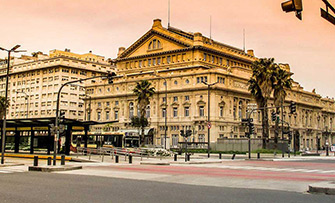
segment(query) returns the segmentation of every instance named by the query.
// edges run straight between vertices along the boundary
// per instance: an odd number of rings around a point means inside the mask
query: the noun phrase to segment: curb
[[[0,164],[0,167],[6,167],[17,166],[21,166],[25,164],[21,163],[23,164],[19,163],[7,163],[3,164]]]
[[[309,185],[309,188],[308,192],[313,193],[320,193],[330,195],[335,195],[335,181],[331,181],[333,182],[324,182],[314,183]]]
[[[38,156],[39,159],[48,159],[49,157],[53,158],[53,155],[36,155],[20,154],[5,154],[4,153],[5,157],[21,158],[25,158],[34,159],[34,156]],[[67,161],[71,161],[72,159],[72,157],[65,157],[66,162]],[[61,160],[61,156],[56,156],[57,161],[58,160]]]
[[[178,162],[171,161],[170,164],[215,164],[224,162],[222,161],[191,161],[193,160],[186,162],[176,161]]]
[[[168,162],[143,162],[143,161],[139,163],[142,165],[170,165],[170,163]]]
[[[32,171],[45,172],[62,171],[75,170],[82,169],[82,166],[73,166],[67,165],[69,166],[29,166],[28,171]]]

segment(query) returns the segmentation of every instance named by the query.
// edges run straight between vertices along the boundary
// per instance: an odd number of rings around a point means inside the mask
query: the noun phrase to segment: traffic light
[[[185,136],[184,131],[185,130],[180,130],[180,135],[184,137]]]
[[[115,72],[110,72],[112,73],[108,73],[107,77],[108,81],[108,84],[113,84],[113,79],[116,75]]]
[[[291,0],[284,2],[281,4],[283,11],[288,12],[290,12],[295,11],[296,13],[296,17],[301,20],[302,20],[302,10],[303,12],[302,0]]]
[[[250,134],[254,134],[255,130],[254,123],[249,123],[249,125],[250,131],[249,129]]]
[[[290,113],[292,114],[296,112],[296,103],[292,101],[290,105]]]
[[[277,117],[276,113],[273,111],[271,113],[271,118],[273,122],[275,122]]]
[[[192,130],[187,130],[186,133],[186,137],[188,137],[192,135]]]
[[[64,122],[65,116],[65,111],[60,111],[59,115],[60,121],[60,123]]]
[[[292,138],[292,132],[290,130],[288,133],[288,144],[291,144]]]

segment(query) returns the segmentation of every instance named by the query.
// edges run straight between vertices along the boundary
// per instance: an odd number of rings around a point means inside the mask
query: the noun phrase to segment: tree
[[[5,97],[0,96],[0,118],[3,119],[5,114],[6,109],[9,105],[8,99],[7,102],[5,98]]]
[[[273,58],[262,58],[252,63],[252,76],[248,82],[249,86],[249,90],[254,97],[256,101],[258,106],[261,110],[262,118],[262,136],[263,142],[262,147],[266,149],[266,142],[269,136],[268,110],[267,109],[268,100],[270,97],[273,90],[273,86],[275,79],[274,74],[276,67],[276,65]]]
[[[287,90],[290,90],[292,87],[292,83],[293,81],[291,77],[292,73],[289,72],[284,70],[277,65],[274,74],[275,81],[273,85],[274,93],[274,103],[276,107],[276,114],[278,115],[280,111],[280,107],[284,104],[285,99],[287,95]],[[276,120],[275,125],[275,135],[274,139],[275,145],[275,149],[277,149],[278,138],[279,134],[279,124],[278,120]]]
[[[136,83],[136,85],[134,89],[133,90],[134,93],[137,97],[138,106],[140,111],[140,113],[138,121],[140,122],[141,134],[141,143],[144,144],[144,129],[147,125],[148,127],[148,122],[146,118],[146,109],[147,107],[150,103],[150,98],[154,95],[155,91],[155,87],[151,87],[151,83],[150,82],[146,80],[142,80],[142,81]]]

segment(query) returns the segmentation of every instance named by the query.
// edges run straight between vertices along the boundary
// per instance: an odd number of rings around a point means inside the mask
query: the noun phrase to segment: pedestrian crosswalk
[[[27,166],[11,166],[7,167],[0,167],[0,174],[4,174],[15,173],[24,172],[28,171]]]
[[[331,174],[335,174],[335,170],[330,170],[316,169],[312,169],[294,168],[281,168],[267,167],[249,166],[239,166],[223,165],[219,164],[221,165],[202,165],[197,167],[201,167],[220,168],[224,169],[243,170],[249,170],[266,171],[285,172],[293,172],[312,173]]]

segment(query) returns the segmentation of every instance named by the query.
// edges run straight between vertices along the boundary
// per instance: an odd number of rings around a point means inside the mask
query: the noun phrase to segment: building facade
[[[109,71],[114,70],[114,66],[102,56],[95,55],[90,52],[86,54],[76,54],[67,49],[65,51],[55,50],[51,50],[48,56],[40,52],[34,53],[30,56],[22,56],[18,58],[11,58],[11,63],[9,77],[9,87],[8,96],[10,104],[7,119],[35,118],[48,117],[54,117],[56,113],[56,104],[58,91],[62,84],[72,80],[76,80],[99,75],[104,75]],[[60,110],[65,112],[65,117],[72,119],[85,120],[84,96],[86,98],[84,85],[92,84],[102,79],[93,80],[80,84],[76,84],[65,86],[61,93],[60,102]],[[0,68],[0,93],[3,97],[5,92],[6,73],[7,63],[1,63]]]
[[[117,120],[118,122],[108,126],[97,126],[94,130],[119,131],[123,129],[130,129],[131,117],[138,114],[136,98],[132,91],[136,83],[142,80],[149,80],[155,88],[156,92],[147,108],[147,115],[151,128],[155,129],[153,144],[158,146],[164,143],[165,116],[167,116],[167,141],[171,147],[176,147],[179,141],[184,139],[179,135],[181,130],[192,130],[193,134],[188,140],[195,142],[207,142],[208,88],[203,83],[217,83],[210,88],[210,112],[211,128],[210,141],[215,142],[220,139],[245,138],[245,129],[240,120],[247,117],[248,106],[253,106],[256,102],[249,92],[247,83],[252,73],[251,68],[252,61],[257,60],[252,50],[245,51],[210,39],[199,33],[188,33],[172,27],[164,28],[160,20],[156,18],[151,29],[127,49],[121,47],[115,60],[116,64],[117,74],[113,84],[95,84],[87,86],[86,93],[90,95],[90,108],[88,112],[92,112],[92,119],[98,121],[106,121]],[[335,143],[335,100],[328,98],[323,98],[314,91],[310,92],[306,91],[295,81],[292,89],[288,93],[284,105],[288,106],[291,101],[297,102],[297,111],[294,115],[289,113],[289,108],[285,107],[283,117],[285,122],[290,124],[290,128],[300,133],[299,142],[301,149],[316,149],[318,141],[321,148],[327,142],[331,144]],[[256,111],[251,116],[254,120],[256,130],[253,138],[261,138],[261,113]],[[270,122],[270,138],[274,138],[274,122]],[[290,71],[289,64],[280,64],[281,68]],[[164,97],[167,88],[167,98]],[[273,106],[272,100],[268,106]]]

